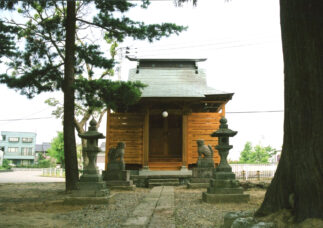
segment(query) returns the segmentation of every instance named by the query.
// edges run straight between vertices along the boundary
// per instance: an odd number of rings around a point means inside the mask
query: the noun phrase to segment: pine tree
[[[125,109],[139,98],[140,92],[144,85],[139,82],[113,82],[102,77],[94,77],[94,69],[89,70],[92,77],[91,81],[82,76],[84,69],[83,65],[91,65],[95,68],[106,70],[112,69],[114,65],[113,59],[105,57],[101,50],[99,45],[85,42],[81,45],[75,42],[78,31],[90,26],[104,31],[108,38],[122,43],[126,37],[142,40],[146,39],[151,42],[183,31],[184,27],[169,23],[147,25],[141,22],[133,21],[124,14],[136,4],[123,0],[117,0],[101,1],[97,0],[69,1],[41,0],[36,1],[28,0],[22,1],[14,0],[10,1],[0,0],[0,9],[13,10],[17,9],[20,14],[27,16],[27,22],[22,24],[12,21],[1,20],[2,25],[13,27],[15,31],[8,29],[2,32],[3,40],[10,41],[14,37],[14,42],[23,41],[25,45],[24,50],[18,47],[12,48],[13,43],[9,44],[10,49],[6,51],[1,50],[0,56],[10,57],[8,64],[9,72],[0,76],[0,83],[5,83],[10,88],[20,90],[21,94],[31,98],[37,94],[58,90],[62,90],[64,94],[64,146],[66,174],[66,190],[72,190],[77,188],[78,174],[74,127],[74,94],[86,105],[93,109],[105,106],[116,109]],[[92,4],[98,12],[92,20],[88,20],[82,11]],[[147,7],[149,2],[144,0],[141,7]],[[12,54],[11,51],[17,49]]]

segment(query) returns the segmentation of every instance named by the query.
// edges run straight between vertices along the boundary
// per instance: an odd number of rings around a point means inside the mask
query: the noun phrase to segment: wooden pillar
[[[165,157],[167,157],[169,152],[168,149],[168,118],[163,118],[163,153]]]
[[[145,112],[144,122],[143,137],[143,169],[149,169],[148,163],[149,159],[149,109],[147,108]]]
[[[188,149],[188,117],[187,113],[184,113],[182,117],[182,165],[181,169],[187,169],[188,163],[187,165],[188,157],[188,153],[187,155]]]
[[[110,130],[110,121],[111,121],[110,117],[111,113],[109,108],[107,111],[107,118],[106,133],[106,139],[105,154],[105,170],[107,171],[108,158],[109,146]]]
[[[225,114],[225,104],[223,104],[221,105],[222,111],[221,113],[224,118]]]

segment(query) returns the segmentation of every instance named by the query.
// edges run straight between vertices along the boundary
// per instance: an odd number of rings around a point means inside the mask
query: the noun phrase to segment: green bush
[[[40,160],[36,166],[39,168],[47,168],[51,167],[51,163],[50,160]]]
[[[11,169],[10,163],[12,162],[8,161],[10,160],[4,159],[3,160],[2,168],[7,169]]]

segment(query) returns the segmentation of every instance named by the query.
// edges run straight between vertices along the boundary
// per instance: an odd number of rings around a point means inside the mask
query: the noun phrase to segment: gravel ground
[[[221,224],[223,224],[223,217],[227,212],[234,211],[249,210],[253,210],[257,209],[260,205],[264,197],[265,191],[263,190],[253,189],[249,191],[244,192],[251,195],[251,199],[249,203],[242,203],[238,204],[234,203],[218,204],[214,204],[204,203],[201,198],[202,198],[202,192],[207,190],[200,189],[196,190],[190,190],[183,187],[177,187],[175,191],[175,215],[176,227],[190,228],[203,227],[220,227]]]
[[[64,183],[19,183],[15,184],[0,184],[0,227],[121,227],[121,225],[132,212],[146,193],[151,190],[138,187],[135,192],[127,191],[110,191],[113,196],[111,202],[107,205],[92,205],[80,206],[64,205],[62,202],[65,196],[64,189]],[[223,215],[228,211],[256,209],[260,204],[264,195],[265,190],[252,190],[247,193],[251,193],[251,202],[243,204],[219,204],[219,205],[203,203],[201,200],[202,194],[202,190],[189,190],[184,187],[175,187],[175,215],[176,227],[218,227],[223,221]]]

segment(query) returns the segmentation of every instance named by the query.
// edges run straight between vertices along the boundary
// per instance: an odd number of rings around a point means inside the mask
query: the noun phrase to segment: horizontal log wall
[[[108,125],[109,132],[107,132],[107,139],[109,143],[109,148],[116,147],[117,143],[121,141],[126,143],[124,159],[126,164],[142,164],[143,152],[143,133],[144,115],[137,113],[111,113],[109,117]]]
[[[219,128],[220,122],[219,122],[223,114],[221,113],[193,113],[188,116],[187,139],[188,140],[187,145],[188,150],[187,152],[188,160],[188,164],[196,164],[198,157],[198,150],[196,141],[203,138],[205,145],[211,145],[214,152],[214,163],[220,163],[220,157],[217,150],[213,147],[218,144],[218,139],[215,137],[211,137],[210,135]]]

